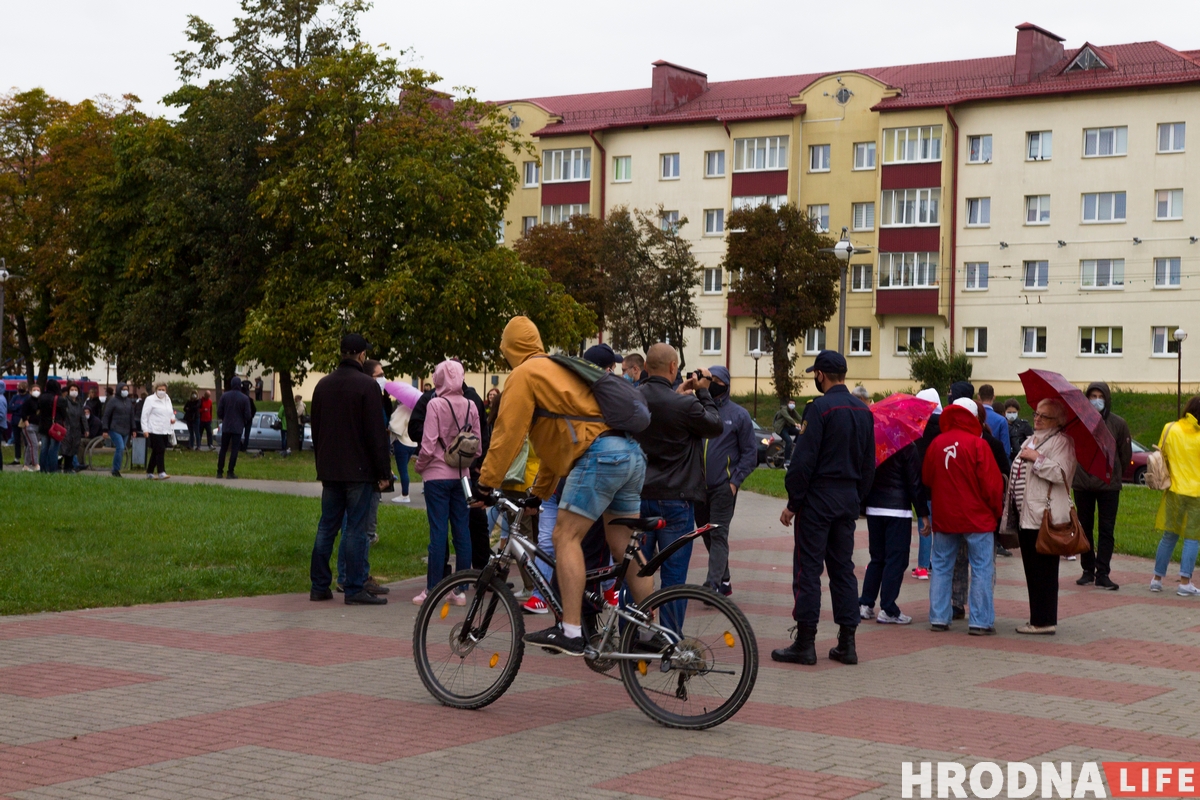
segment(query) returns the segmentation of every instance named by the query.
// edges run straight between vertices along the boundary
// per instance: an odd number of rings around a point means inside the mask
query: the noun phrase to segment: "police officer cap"
[[[622,356],[616,354],[608,344],[602,343],[591,347],[584,353],[584,359],[603,369],[605,369],[623,361]]]
[[[819,370],[826,373],[837,374],[843,374],[847,372],[847,363],[844,357],[840,353],[830,350],[823,350],[816,357],[813,365],[807,368],[804,372],[809,373]]]

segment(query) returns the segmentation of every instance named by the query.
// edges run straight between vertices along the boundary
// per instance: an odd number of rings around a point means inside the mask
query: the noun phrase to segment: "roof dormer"
[[[1085,43],[1074,58],[1064,70],[1064,73],[1102,69],[1108,69],[1113,66],[1111,58],[1092,45]]]

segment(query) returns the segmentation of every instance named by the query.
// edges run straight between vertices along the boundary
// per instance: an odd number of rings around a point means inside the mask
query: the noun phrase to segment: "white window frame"
[[[1026,161],[1044,161],[1052,159],[1053,145],[1053,131],[1031,131],[1026,134]]]
[[[556,224],[568,222],[572,216],[589,214],[589,204],[554,204],[541,206],[542,224]]]
[[[815,231],[819,233],[829,233],[829,204],[817,204],[815,205],[809,205],[807,209],[807,215]]]
[[[1116,291],[1123,290],[1125,285],[1125,259],[1087,259],[1080,261],[1080,289],[1090,291]],[[1099,283],[1103,278],[1107,283]]]
[[[1049,225],[1051,220],[1051,195],[1025,195],[1025,226],[1040,226]]]
[[[591,148],[570,148],[564,149],[543,151],[542,158],[541,180],[542,184],[590,181],[591,177]]]
[[[940,225],[940,208],[941,190],[939,186],[921,189],[907,189],[883,190],[881,197],[881,211],[878,221],[879,227],[934,227]]]
[[[506,222],[502,217],[497,224],[496,236],[497,236],[496,240],[497,244],[502,244],[505,242]]]
[[[852,231],[871,231],[875,230],[875,202],[852,203]]]
[[[964,291],[975,292],[984,292],[989,290],[989,262],[964,262]]]
[[[773,195],[769,196],[749,196],[733,197],[731,203],[733,210],[752,210],[763,205],[768,205],[773,209],[777,210],[788,202],[788,195]]]
[[[917,326],[897,326],[896,331],[896,345],[895,356],[907,356],[911,352],[930,352],[934,345],[931,327]],[[921,331],[919,349],[913,349],[919,346],[914,343],[912,333],[915,329]]]
[[[719,268],[705,268],[703,279],[703,294],[708,295],[719,295],[723,293],[724,285],[723,269]]]
[[[724,215],[725,211],[722,207],[715,209],[704,209],[704,216],[705,225],[704,232],[704,236],[722,236],[725,230],[724,223]]]
[[[854,171],[874,171],[876,167],[877,146],[875,141],[870,142],[859,142],[854,144]]]
[[[748,355],[757,349],[766,354],[771,352],[771,345],[770,338],[765,335],[765,329],[760,327],[751,327],[747,329],[746,343],[747,341],[746,354]]]
[[[679,230],[681,217],[678,210],[663,210],[660,215],[660,226],[663,231],[673,232]]]
[[[816,355],[826,348],[826,331],[824,327],[806,329],[804,337],[804,353],[807,355]]]
[[[874,264],[870,263],[850,264],[850,292],[871,292],[873,287],[873,278]]]
[[[522,216],[522,235],[528,235],[529,231],[538,224],[538,216]]]
[[[1084,129],[1084,137],[1082,153],[1084,158],[1097,158],[1118,157],[1127,155],[1127,148],[1128,130],[1127,126],[1111,126],[1107,127],[1091,128]],[[1106,135],[1109,140],[1110,152],[1101,152],[1101,146]],[[1089,139],[1094,152],[1088,153]]]
[[[1159,257],[1154,259],[1154,290],[1181,290],[1182,266],[1182,259],[1178,257]],[[1172,283],[1172,273],[1175,279]]]
[[[887,252],[879,254],[878,287],[880,291],[891,289],[926,288],[937,288],[939,284],[939,272],[940,266],[939,251],[929,252]]]
[[[988,164],[992,162],[992,135],[990,134],[967,136],[967,164]]]
[[[1083,224],[1121,224],[1126,221],[1127,209],[1127,200],[1126,191],[1108,192],[1086,193],[1082,194],[1081,209],[1081,219]],[[1108,199],[1108,206],[1112,216],[1107,219],[1101,219],[1099,215],[1103,204],[1106,198]],[[1087,216],[1089,198],[1093,198],[1095,218],[1090,220]],[[1116,215],[1118,199],[1119,197],[1125,215],[1118,217]]]
[[[990,227],[990,197],[967,198],[966,227]]]
[[[1183,188],[1177,189],[1161,189],[1155,191],[1155,221],[1178,221],[1183,219]],[[1165,203],[1166,215],[1162,214]]]
[[[830,172],[831,146],[830,144],[809,145],[810,158],[809,161],[809,172]]]
[[[1024,291],[1047,291],[1049,286],[1049,260],[1027,260],[1022,262],[1022,287]],[[1030,268],[1032,264],[1035,268],[1033,284],[1030,283]]]
[[[942,125],[932,125],[890,129],[884,129],[884,164],[905,163],[937,162],[942,160]]]
[[[660,155],[660,180],[667,181],[676,180],[680,179],[680,153],[664,153]]]
[[[704,327],[702,330],[702,342],[701,355],[718,354],[722,352],[722,329],[719,327]]]
[[[848,337],[849,343],[847,356],[869,356],[873,353],[871,347],[872,341],[872,328],[869,326],[865,327],[850,327],[848,331]]]
[[[537,161],[527,161],[523,163],[523,188],[535,188],[539,185],[540,167]]]
[[[988,355],[987,342],[987,327],[964,327],[963,332],[964,354],[980,357]],[[982,338],[982,348],[979,346]]]
[[[1186,125],[1183,121],[1173,123],[1159,123],[1157,127],[1157,153],[1164,154],[1185,152],[1186,138]],[[1164,149],[1164,135],[1166,133],[1165,140],[1166,147]]]
[[[705,178],[723,178],[726,174],[725,162],[726,150],[705,151]]]
[[[1174,340],[1174,334],[1179,325],[1172,326],[1156,326],[1152,327],[1151,357],[1158,358],[1178,359],[1179,343]],[[1163,347],[1158,347],[1161,340]]]
[[[624,155],[626,156],[615,156],[613,159],[613,183],[628,183],[632,181],[632,175],[631,171],[632,163],[632,156]]]
[[[1043,326],[1022,326],[1021,331],[1022,344],[1021,357],[1030,358],[1043,358],[1047,356],[1048,345],[1047,328]],[[1037,350],[1039,337],[1041,341],[1041,350]],[[1032,334],[1032,350],[1029,346],[1031,342],[1030,334]]]
[[[1097,358],[1104,358],[1119,357],[1123,355],[1123,326],[1082,326],[1078,329],[1079,335],[1079,348],[1077,353],[1080,357]],[[1091,352],[1084,352],[1084,334],[1085,330],[1091,333]],[[1120,351],[1113,352],[1114,332],[1117,332],[1121,339]],[[1107,333],[1107,341],[1103,344],[1097,343],[1097,334],[1100,330]],[[1101,347],[1107,347],[1107,352],[1096,352]]]
[[[770,136],[762,137],[734,139],[734,165],[733,172],[775,171],[788,169],[787,154],[789,136]]]

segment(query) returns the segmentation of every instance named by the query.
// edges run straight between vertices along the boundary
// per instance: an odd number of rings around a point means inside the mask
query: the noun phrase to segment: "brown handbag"
[[[1089,551],[1091,547],[1078,519],[1076,508],[1072,500],[1068,522],[1061,524],[1055,524],[1052,519],[1050,505],[1050,491],[1047,492],[1047,507],[1044,512],[1036,543],[1036,549],[1038,553],[1057,556],[1071,556]],[[1064,486],[1066,483],[1066,476],[1063,472]]]

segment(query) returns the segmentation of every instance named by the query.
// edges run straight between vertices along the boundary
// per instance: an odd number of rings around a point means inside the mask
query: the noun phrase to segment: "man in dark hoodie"
[[[730,373],[724,366],[712,366],[709,371],[713,378],[709,391],[715,402],[725,429],[719,436],[704,441],[704,455],[706,479],[706,498],[695,503],[695,521],[698,527],[711,523],[718,527],[703,536],[709,556],[706,586],[728,597],[732,592],[728,565],[729,549],[729,530],[735,509],[737,493],[743,481],[757,467],[757,451],[752,420],[748,412],[729,398]]]
[[[1095,382],[1088,385],[1087,394],[1089,401],[1101,415],[1116,442],[1116,463],[1109,465],[1112,471],[1111,479],[1106,482],[1089,474],[1085,469],[1077,469],[1073,482],[1075,503],[1080,523],[1085,531],[1092,548],[1080,555],[1081,577],[1075,582],[1079,585],[1094,584],[1098,587],[1114,591],[1120,588],[1110,577],[1111,559],[1114,547],[1114,530],[1119,506],[1123,470],[1133,457],[1130,430],[1124,419],[1112,412],[1111,392],[1106,382]],[[1097,509],[1099,513],[1098,534],[1094,536],[1093,531]]]
[[[235,469],[243,434],[249,428],[253,415],[249,396],[242,391],[242,381],[235,375],[231,381],[229,390],[222,393],[218,402],[217,415],[221,422],[221,435],[217,477],[223,479],[226,453],[230,458],[228,475],[229,479],[236,479]]]

